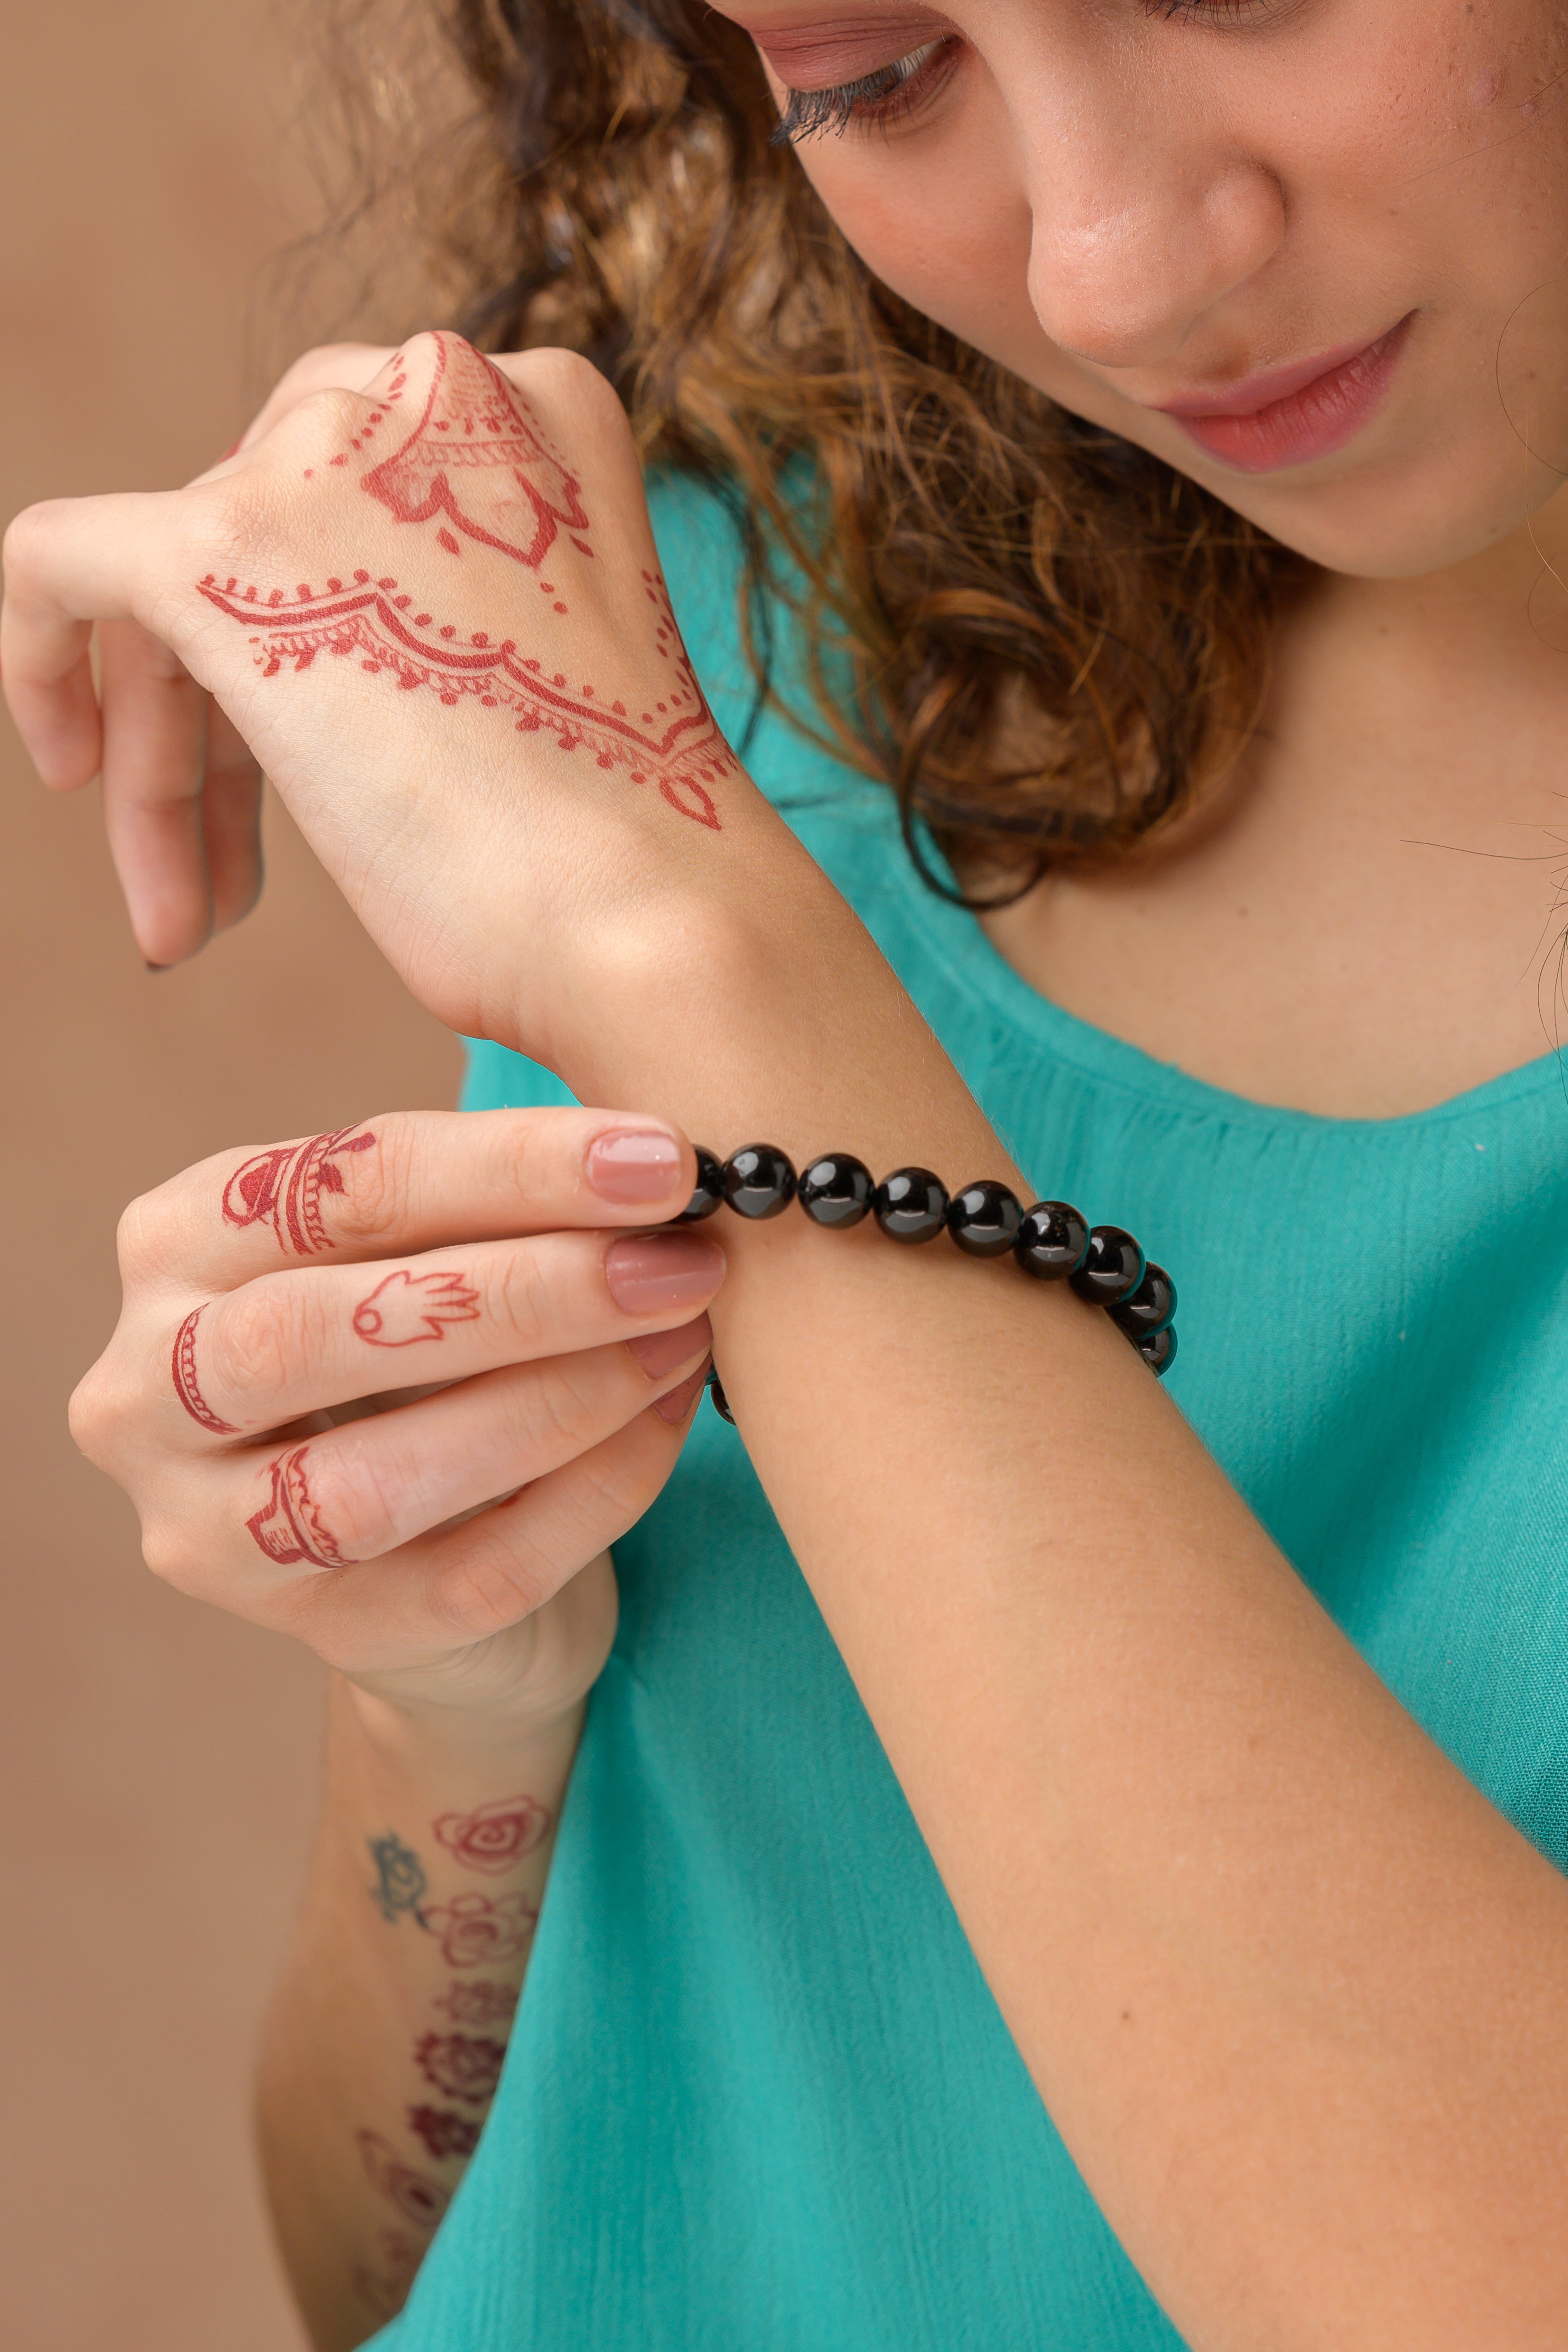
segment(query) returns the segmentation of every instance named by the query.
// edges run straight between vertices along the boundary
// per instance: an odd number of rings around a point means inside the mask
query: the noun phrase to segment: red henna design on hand
[[[427,2175],[405,2162],[393,2144],[378,2133],[364,2128],[354,2135],[368,2177],[377,2190],[397,2206],[406,2220],[427,2231],[435,2231],[450,2201],[448,2190]]]
[[[205,1429],[216,1434],[237,1434],[237,1428],[219,1418],[205,1402],[198,1383],[195,1367],[195,1330],[205,1307],[197,1307],[184,1320],[174,1339],[172,1358],[172,1375],[176,1394],[191,1417]]]
[[[521,1892],[495,1899],[476,1892],[455,1895],[448,1903],[425,1911],[423,1924],[440,1939],[443,1957],[452,1969],[496,1966],[526,1957],[538,1917],[537,1909]]]
[[[494,2094],[507,2045],[488,2037],[473,2037],[458,2033],[446,2034],[427,2033],[416,2044],[414,2057],[423,2074],[442,2094],[477,2106],[487,2104]]]
[[[282,1249],[304,1255],[334,1246],[319,1211],[321,1192],[342,1194],[345,1188],[336,1158],[373,1149],[377,1139],[373,1132],[355,1134],[351,1126],[294,1145],[272,1149],[247,1159],[227,1181],[221,1203],[225,1223],[241,1228],[264,1222],[271,1224]]]
[[[435,1820],[432,1825],[436,1838],[467,1867],[488,1874],[500,1874],[540,1844],[552,1826],[552,1814],[526,1794],[489,1802],[468,1814],[446,1814]]]
[[[479,2025],[510,2021],[516,2011],[520,1990],[514,1986],[480,1979],[468,1984],[454,1979],[447,1995],[432,2003],[435,2008],[446,2011],[455,2023]]]
[[[460,2116],[454,2110],[418,2105],[406,2110],[409,2127],[422,2142],[433,2161],[468,2158],[477,2146],[481,2126],[479,2121]]]
[[[385,1277],[353,1310],[353,1326],[357,1336],[378,1347],[399,1348],[428,1339],[442,1340],[447,1324],[479,1318],[479,1294],[460,1274],[434,1272],[418,1276],[402,1268]]]
[[[331,578],[322,595],[300,583],[290,606],[279,588],[263,599],[254,584],[237,596],[235,579],[222,584],[209,572],[198,591],[227,616],[251,625],[257,664],[265,677],[276,676],[288,660],[297,673],[308,669],[322,650],[342,659],[358,651],[363,671],[388,673],[404,691],[430,687],[448,708],[467,698],[512,712],[518,732],[549,731],[562,751],[588,748],[601,770],[625,770],[633,783],[654,782],[671,807],[709,829],[722,829],[708,786],[738,768],[709,710],[679,635],[660,574],[643,572],[644,591],[655,608],[653,650],[669,673],[663,693],[634,717],[624,701],[604,698],[590,682],[573,689],[564,672],[545,673],[542,660],[521,655],[511,637],[493,646],[484,632],[458,643],[456,625],[445,625],[433,636],[430,613],[406,617],[412,596],[394,595],[395,578],[374,581],[363,570],[353,572],[352,587]]]
[[[435,367],[423,413],[400,447],[363,476],[360,488],[386,506],[399,522],[418,523],[442,517],[467,537],[536,570],[564,525],[574,534],[589,530],[577,480],[547,446],[536,415],[524,399],[493,364],[459,336],[437,332]],[[350,445],[357,451],[371,443],[385,415],[403,397],[405,378],[395,376],[387,397]],[[449,530],[440,530],[437,541],[454,557],[462,551]]]
[[[304,1560],[326,1569],[346,1565],[338,1544],[321,1517],[320,1507],[310,1493],[305,1466],[310,1449],[307,1444],[276,1459],[270,1465],[271,1493],[268,1502],[245,1522],[258,1548],[272,1560],[284,1565]]]

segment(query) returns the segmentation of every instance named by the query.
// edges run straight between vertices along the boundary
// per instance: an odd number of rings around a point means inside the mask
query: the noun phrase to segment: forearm
[[[323,1815],[306,1907],[268,2023],[258,2087],[260,2137],[268,2196],[285,2263],[319,2352],[347,2352],[400,2307],[432,2232],[463,2170],[490,2103],[526,1961],[582,1719],[582,1705],[525,1735],[494,1735],[455,1715],[451,1723],[418,1721],[338,1680],[332,1693]]]
[[[1200,2348],[1547,2343],[1568,2277],[1554,2187],[1568,2152],[1568,2079],[1557,1984],[1568,1928],[1564,1885],[1417,1730],[1318,1607],[1122,1339],[1075,1298],[936,1249],[900,1253],[869,1231],[829,1236],[793,1216],[753,1229],[723,1220],[731,1271],[713,1314],[716,1356],[752,1461],[883,1740],[1018,2046],[1108,2215],[1177,2321]],[[742,950],[664,956],[660,987],[622,996],[567,1075],[600,1099],[635,1090],[721,1150],[764,1136],[794,1153],[852,1149],[877,1168],[923,1160],[954,1180],[1010,1173],[1005,1153],[861,931],[787,864]]]

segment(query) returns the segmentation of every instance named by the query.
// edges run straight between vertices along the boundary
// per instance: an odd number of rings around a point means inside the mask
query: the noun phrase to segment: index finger
[[[235,1288],[260,1275],[325,1259],[347,1264],[470,1241],[496,1240],[559,1229],[658,1224],[680,1213],[696,1186],[696,1154],[679,1129],[657,1116],[568,1107],[471,1112],[395,1112],[258,1150],[226,1152],[191,1168],[131,1206],[121,1225],[121,1262],[126,1279],[218,1292]]]

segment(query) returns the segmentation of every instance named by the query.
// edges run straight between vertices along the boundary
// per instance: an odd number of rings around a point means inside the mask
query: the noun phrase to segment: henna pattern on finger
[[[468,2158],[478,2145],[481,2126],[478,2120],[463,2116],[455,2110],[419,2105],[406,2109],[408,2126],[420,2140],[434,2161]]]
[[[473,2105],[485,2105],[493,2095],[506,2053],[506,2044],[488,2037],[469,2036],[456,2032],[444,2035],[431,2032],[423,2036],[416,2045],[413,2057],[426,2079],[444,2095]]]
[[[195,1331],[205,1302],[189,1313],[176,1333],[172,1354],[172,1374],[176,1394],[192,1419],[215,1434],[238,1434],[237,1428],[216,1414],[205,1401],[197,1379],[195,1366]]]
[[[432,2002],[433,2007],[447,2013],[455,2023],[477,2025],[508,2021],[514,2016],[519,2000],[519,1988],[481,1979],[468,1984],[455,1979],[446,1996]]]
[[[479,1292],[458,1273],[433,1272],[417,1276],[401,1268],[384,1278],[353,1311],[353,1328],[357,1336],[375,1347],[398,1348],[444,1337],[446,1325],[479,1318]]]
[[[224,1223],[240,1229],[259,1223],[270,1223],[283,1250],[305,1256],[334,1246],[321,1214],[321,1193],[342,1194],[346,1187],[336,1160],[344,1154],[364,1152],[376,1144],[374,1132],[357,1133],[350,1126],[299,1143],[268,1150],[247,1160],[227,1180],[221,1201]]]
[[[551,1812],[526,1794],[489,1801],[468,1814],[448,1813],[437,1818],[431,1825],[437,1839],[466,1867],[487,1874],[502,1874],[540,1844],[549,1832],[552,1818]]]
[[[403,2160],[391,2142],[375,2131],[362,2129],[354,2136],[367,2175],[376,2189],[396,2206],[406,2220],[427,2231],[437,2228],[450,2200],[449,2192],[439,2183]]]
[[[201,594],[229,617],[251,625],[256,663],[264,677],[276,676],[287,662],[301,673],[324,651],[341,659],[358,653],[362,670],[387,674],[405,692],[429,687],[449,709],[466,698],[511,713],[517,732],[548,731],[561,751],[589,750],[600,770],[623,770],[634,784],[654,783],[669,806],[709,829],[722,829],[709,786],[739,768],[718,730],[679,637],[661,574],[643,572],[644,593],[653,607],[653,649],[668,674],[663,691],[636,711],[584,681],[574,688],[564,671],[546,673],[542,659],[522,654],[512,637],[495,645],[483,631],[461,639],[453,623],[436,627],[429,611],[408,615],[415,598],[397,591],[396,578],[375,579],[361,569],[348,584],[331,577],[322,594],[300,583],[290,605],[281,589],[262,592],[209,573],[198,585]]]
[[[429,1923],[421,1908],[421,1900],[427,1889],[427,1877],[416,1854],[400,1841],[395,1832],[389,1831],[380,1837],[365,1841],[377,1872],[377,1885],[369,1891],[385,1922],[394,1926],[405,1913],[412,1916],[417,1925],[427,1929]]]
[[[306,1465],[310,1450],[308,1444],[277,1458],[270,1465],[271,1493],[268,1503],[247,1519],[247,1526],[258,1548],[272,1560],[284,1565],[304,1560],[321,1568],[336,1568],[347,1564],[310,1490]]]
[[[538,1910],[521,1892],[494,1899],[479,1893],[465,1893],[425,1913],[422,1923],[440,1939],[443,1958],[453,1969],[500,1965],[526,1958],[537,1921]]]
[[[537,571],[563,525],[583,554],[593,551],[576,535],[590,530],[577,480],[548,445],[536,412],[495,365],[459,336],[436,332],[434,369],[423,410],[402,446],[361,478],[361,487],[405,524],[441,519],[465,536]],[[366,446],[405,391],[406,373],[395,375],[386,397],[350,442],[354,450]],[[462,549],[445,527],[436,535],[446,552],[459,557]]]

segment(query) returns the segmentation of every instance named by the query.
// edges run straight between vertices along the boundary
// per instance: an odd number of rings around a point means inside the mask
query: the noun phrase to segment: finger
[[[216,702],[209,698],[206,713],[206,764],[203,803],[205,851],[212,897],[213,929],[220,931],[242,920],[259,897],[262,883],[261,814],[262,779],[260,767],[231,720]]]
[[[167,1395],[212,1436],[252,1436],[347,1401],[404,1386],[466,1381],[499,1368],[611,1346],[687,1321],[708,1306],[722,1282],[726,1263],[721,1247],[685,1228],[629,1235],[562,1232],[364,1268],[353,1266],[269,1276],[192,1309],[157,1349],[172,1369]]]
[[[133,1204],[121,1225],[121,1267],[127,1282],[184,1294],[227,1290],[284,1265],[328,1260],[353,1264],[462,1242],[510,1237],[555,1229],[656,1224],[680,1213],[696,1185],[696,1156],[679,1130],[656,1115],[550,1107],[476,1113],[398,1112],[257,1150],[226,1152],[188,1170]]]
[[[106,622],[100,630],[101,769],[105,829],[134,935],[146,961],[162,968],[199,950],[213,929],[213,897],[206,853],[204,787],[206,768],[208,698],[169,648],[132,619]]]
[[[87,660],[91,622],[132,618],[143,545],[163,507],[155,496],[131,495],[56,501],[26,509],[11,523],[4,545],[5,598],[0,613],[0,672],[14,720],[44,782],[58,789],[75,789],[98,774],[101,749],[97,701]]]
[[[227,457],[233,457],[252,447],[301,401],[322,390],[362,391],[395,355],[394,347],[346,342],[316,347],[305,353],[288,369]]]
[[[678,1460],[702,1391],[701,1369],[679,1383],[673,1420],[647,1408],[601,1444],[461,1525],[418,1539],[379,1559],[296,1580],[263,1601],[264,1620],[305,1640],[329,1662],[351,1672],[383,1670],[488,1638],[526,1617],[560,1591],[584,1562],[621,1538],[653,1504]]]
[[[354,1422],[278,1452],[258,1466],[252,1456],[234,1457],[237,1491],[228,1525],[232,1548],[248,1537],[255,1552],[241,1557],[252,1574],[276,1564],[331,1567],[375,1559],[554,1471],[600,1444],[707,1365],[710,1335],[705,1321],[685,1325],[675,1343],[680,1353],[652,1381],[624,1346],[581,1352],[485,1375],[395,1412]]]

